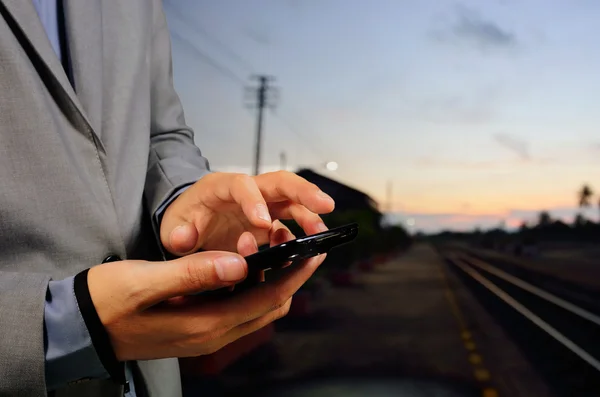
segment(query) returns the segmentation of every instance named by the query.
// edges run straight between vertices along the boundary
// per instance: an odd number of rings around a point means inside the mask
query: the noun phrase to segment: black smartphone
[[[296,262],[308,259],[321,254],[327,253],[332,249],[351,242],[355,239],[358,234],[358,224],[354,223],[335,228],[319,233],[302,237],[268,248],[263,249],[251,255],[245,257],[248,267],[248,277],[243,281],[236,285],[233,292],[226,288],[210,291],[206,291],[198,294],[202,296],[221,296],[242,291],[260,283],[256,276],[262,271],[269,270],[270,273],[292,262],[291,267]]]
[[[249,273],[280,267],[287,263],[302,260],[325,253],[334,248],[352,241],[358,234],[358,224],[355,223],[332,229],[319,233],[298,238],[276,246],[264,249],[246,257]]]

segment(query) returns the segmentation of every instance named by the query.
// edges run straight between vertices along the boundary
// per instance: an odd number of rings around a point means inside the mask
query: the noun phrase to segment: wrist
[[[106,328],[99,316],[94,302],[90,293],[88,278],[90,269],[86,269],[75,276],[74,281],[74,291],[81,315],[88,330],[93,345],[102,364],[113,381],[122,385],[127,385],[124,363],[118,360],[113,346]]]

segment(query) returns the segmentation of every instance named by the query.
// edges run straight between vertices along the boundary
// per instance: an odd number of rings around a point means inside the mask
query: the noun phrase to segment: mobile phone
[[[245,257],[248,267],[249,273],[280,267],[287,263],[307,259],[311,257],[326,253],[330,250],[341,245],[351,242],[358,234],[358,224],[354,223],[348,225],[342,226],[319,233],[302,237],[259,251],[254,254]]]
[[[262,271],[268,270],[271,272],[292,262],[291,266],[296,262],[308,259],[315,256],[329,252],[332,249],[351,242],[357,237],[359,228],[357,223],[352,223],[347,225],[335,228],[319,233],[302,237],[268,248],[259,251],[251,255],[245,257],[248,268],[248,277],[243,281],[236,285],[233,292],[239,292],[249,288],[260,283],[255,276]],[[199,294],[203,296],[205,295],[216,296],[227,295],[231,293],[228,288],[223,288],[216,290],[203,292]]]

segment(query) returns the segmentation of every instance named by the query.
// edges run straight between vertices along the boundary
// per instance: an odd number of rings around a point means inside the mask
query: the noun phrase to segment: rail
[[[600,315],[575,302],[560,297],[539,285],[526,281],[495,264],[482,260],[460,250],[439,251],[455,272],[480,299],[486,301],[487,308],[533,361],[536,361],[535,365],[555,388],[562,391],[563,395],[600,395],[600,394],[586,394],[593,390],[600,392]],[[576,363],[575,356],[581,363]]]

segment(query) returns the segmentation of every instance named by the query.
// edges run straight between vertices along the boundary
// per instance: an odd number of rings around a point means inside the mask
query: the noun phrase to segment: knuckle
[[[278,310],[284,306],[289,299],[290,297],[284,289],[280,288],[273,288],[272,292],[270,297],[272,302],[271,311],[275,311]]]
[[[216,341],[213,342],[205,343],[197,345],[194,349],[190,349],[194,352],[193,356],[198,356],[209,355],[214,353],[221,349],[223,346],[223,344]]]
[[[213,330],[212,335],[215,337],[219,337],[223,335],[233,329],[237,325],[235,320],[233,320],[227,316],[219,315],[214,318],[210,324],[211,325],[210,329]]]
[[[138,280],[140,280],[138,272],[141,268],[137,268],[131,265],[131,261],[124,261],[120,263],[121,267],[118,272],[124,273],[131,271],[130,277],[124,277],[119,279],[118,282],[122,286],[122,290],[126,292],[125,296],[126,296],[125,302],[131,305],[131,307],[135,312],[143,309],[148,294],[148,290],[145,285]],[[91,273],[94,269],[92,267]]]
[[[288,179],[296,175],[292,173],[293,172],[282,170],[278,170],[280,171],[275,171],[275,178],[276,178],[278,182],[280,182],[286,179]]]
[[[220,349],[225,346],[223,344],[213,343],[215,344],[210,344],[203,349],[203,353],[200,355],[208,355],[213,354],[220,350]]]
[[[182,273],[181,277],[183,286],[193,290],[196,289],[201,290],[207,287],[208,285],[209,278],[206,273],[207,273],[203,266],[201,266],[193,260],[188,257],[183,259]]]
[[[200,351],[204,354],[211,354],[207,352],[213,349],[217,350],[221,347],[218,347],[220,341],[226,333],[228,329],[209,327],[204,323],[200,324],[196,322],[194,324],[189,326],[187,330],[189,343],[195,351]]]
[[[213,181],[217,181],[222,177],[222,173],[218,172],[212,172],[202,177],[201,180],[202,180],[206,183],[212,183]]]
[[[233,179],[235,184],[240,185],[245,187],[250,185],[250,184],[254,183],[253,179],[249,175],[243,174],[236,174]]]
[[[275,315],[275,319],[280,319],[284,317],[289,313],[291,306],[292,298],[290,298],[283,306],[276,311]]]

